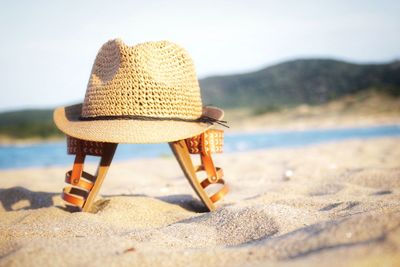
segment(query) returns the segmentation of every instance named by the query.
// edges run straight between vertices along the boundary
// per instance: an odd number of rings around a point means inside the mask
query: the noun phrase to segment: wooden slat
[[[216,207],[205,192],[197,178],[196,174],[185,140],[178,140],[180,141],[171,142],[169,143],[170,147],[174,154],[177,160],[187,179],[194,190],[201,200],[210,212],[216,210]]]
[[[117,146],[117,144],[113,143],[105,143],[104,147],[103,148],[103,153],[101,157],[101,160],[98,167],[95,175],[96,179],[94,183],[93,187],[90,191],[88,196],[83,206],[82,211],[89,211],[100,189],[109,168],[116,150]]]

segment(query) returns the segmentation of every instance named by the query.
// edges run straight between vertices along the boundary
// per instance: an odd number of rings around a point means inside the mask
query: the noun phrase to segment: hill
[[[226,119],[233,130],[236,131],[251,130],[249,131],[278,129],[297,130],[312,128],[313,129],[326,128],[350,127],[395,124],[400,124],[400,97],[393,97],[392,95],[371,89],[372,90],[363,90],[354,94],[349,94],[323,104],[315,105],[302,104],[294,107],[281,107],[277,110],[265,109],[248,109],[244,108],[240,109],[229,110],[226,115]]]
[[[52,118],[53,114],[53,109],[28,109],[26,110],[15,111],[0,113],[0,136],[6,137],[19,138],[17,139],[26,138],[36,137],[43,138],[47,138],[53,136],[62,135],[55,126]]]
[[[280,111],[285,108],[297,106],[303,104],[313,105],[325,103],[346,96],[373,90],[386,95],[395,96],[400,96],[400,61],[384,64],[369,64],[363,65],[325,59],[306,59],[286,62],[259,70],[251,73],[223,76],[215,76],[200,80],[202,91],[203,103],[214,105],[228,109],[227,118],[234,120],[233,115],[237,116],[235,112],[230,110],[239,108],[247,110],[247,116]],[[0,137],[7,139],[40,138],[48,138],[54,136],[62,136],[53,123],[52,118],[52,109],[44,109],[38,110],[34,109],[0,113]]]
[[[209,77],[201,80],[202,96],[205,104],[217,105],[226,108],[272,106],[291,106],[301,104],[321,104],[345,95],[355,93],[370,88],[377,88],[393,94],[400,95],[400,61],[386,64],[356,64],[327,59],[304,59],[285,62],[250,73],[234,75]]]

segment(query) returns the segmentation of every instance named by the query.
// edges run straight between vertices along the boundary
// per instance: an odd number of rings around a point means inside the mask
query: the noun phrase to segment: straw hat
[[[187,52],[179,46],[168,41],[148,42],[129,47],[120,40],[110,40],[102,46],[94,62],[83,103],[70,106],[57,108],[54,112],[54,121],[58,128],[66,134],[79,139],[102,142],[121,143],[154,143],[176,141],[197,135],[205,131],[215,122],[219,122],[223,117],[223,110],[213,107],[202,107],[200,90],[193,63]]]

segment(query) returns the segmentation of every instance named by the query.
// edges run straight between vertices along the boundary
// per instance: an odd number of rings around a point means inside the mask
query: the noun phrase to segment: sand
[[[218,155],[216,159],[217,165],[223,166],[227,180],[231,186],[231,192],[219,205],[219,209],[212,213],[202,213],[202,206],[185,179],[175,160],[171,157],[135,160],[113,164],[91,213],[70,213],[64,210],[60,192],[64,185],[63,176],[69,167],[36,168],[15,170],[4,170],[0,172],[0,266],[218,266],[400,266],[400,138],[382,138],[366,140],[353,140],[294,149],[264,150]],[[88,169],[92,172],[95,166],[91,165]]]

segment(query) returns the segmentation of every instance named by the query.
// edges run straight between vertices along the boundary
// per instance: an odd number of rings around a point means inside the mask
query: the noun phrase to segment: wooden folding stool
[[[222,153],[223,141],[223,130],[209,129],[201,134],[193,137],[169,143],[171,149],[190,184],[196,193],[210,212],[216,209],[215,203],[228,193],[228,187],[223,178],[223,172],[221,168],[215,167],[212,157],[212,153]],[[70,185],[63,189],[62,197],[67,204],[82,211],[89,211],[98,193],[109,168],[118,144],[114,143],[87,141],[67,136],[67,153],[75,155],[75,159],[72,170],[66,173],[65,181]],[[87,155],[96,156],[101,158],[95,176],[84,171],[84,162]],[[205,190],[209,185],[219,184],[223,186],[219,191],[209,196]],[[200,166],[194,166],[190,154],[199,154],[201,162]],[[207,177],[200,182],[197,174],[203,171]]]

